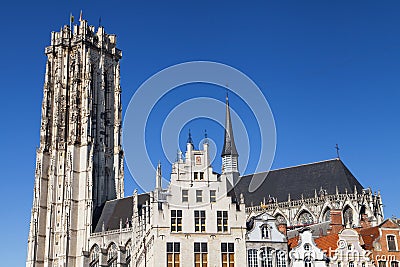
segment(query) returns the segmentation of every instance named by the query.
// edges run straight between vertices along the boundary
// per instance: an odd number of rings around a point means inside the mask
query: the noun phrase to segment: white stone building
[[[288,249],[286,233],[286,225],[277,222],[276,218],[265,212],[256,216],[252,216],[248,221],[247,226],[247,237],[246,241],[247,255],[247,261],[248,267],[288,267]],[[280,228],[278,230],[278,223]]]
[[[321,249],[317,247],[315,243],[313,238],[311,229],[307,227],[299,230],[300,234],[300,238],[298,243],[296,247],[289,252],[290,264],[291,267],[327,267],[329,260]]]
[[[51,44],[45,50],[47,58],[40,135],[40,145],[37,151],[32,211],[28,241],[27,267],[136,266],[246,266],[246,244],[254,246],[253,233],[246,234],[246,218],[266,211],[287,225],[291,229],[329,220],[331,209],[340,209],[346,225],[359,226],[361,217],[367,217],[373,226],[383,220],[382,197],[363,187],[342,162],[338,159],[275,170],[269,172],[240,176],[238,169],[238,153],[235,145],[228,101],[226,107],[225,137],[222,152],[222,174],[213,172],[208,155],[208,143],[200,150],[196,150],[189,137],[186,153],[173,164],[170,184],[164,190],[161,186],[161,167],[156,173],[157,185],[155,191],[124,197],[123,151],[121,145],[121,94],[119,61],[123,54],[116,46],[116,36],[105,32],[103,27],[96,29],[80,17],[78,25],[66,26],[51,35]],[[254,192],[247,191],[253,176],[264,179],[262,185]]]

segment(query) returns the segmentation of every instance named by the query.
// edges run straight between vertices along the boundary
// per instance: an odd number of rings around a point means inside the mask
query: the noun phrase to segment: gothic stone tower
[[[124,192],[123,177],[123,152],[121,146],[121,133],[120,68],[119,63],[122,53],[116,47],[116,36],[104,33],[104,27],[99,27],[96,33],[94,26],[87,26],[87,21],[80,19],[78,25],[73,25],[73,30],[66,26],[59,31],[51,34],[51,45],[44,50],[47,57],[40,135],[40,146],[37,151],[33,204],[28,242],[27,266],[84,266],[84,259],[90,248],[88,240],[97,216],[107,200],[123,197]]]

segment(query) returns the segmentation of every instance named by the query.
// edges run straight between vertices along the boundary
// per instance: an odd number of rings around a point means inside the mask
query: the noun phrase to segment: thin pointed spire
[[[189,130],[187,142],[188,143],[193,145],[193,139],[192,138],[190,128]]]
[[[223,147],[221,156],[230,155],[238,156],[238,153],[235,145],[233,131],[230,113],[229,101],[228,97],[228,93],[227,92],[226,99],[226,113],[225,128],[224,145]]]

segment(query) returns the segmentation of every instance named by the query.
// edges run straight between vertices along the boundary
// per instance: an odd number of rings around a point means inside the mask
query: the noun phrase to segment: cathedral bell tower
[[[43,97],[40,136],[40,145],[37,151],[33,203],[28,241],[28,250],[26,266],[64,266],[68,267],[84,266],[84,258],[90,249],[88,240],[97,216],[106,200],[124,197],[123,172],[123,152],[121,146],[121,114],[120,61],[122,54],[116,47],[116,35],[106,34],[103,27],[99,27],[96,33],[94,26],[90,26],[81,17],[78,25],[73,25],[73,29],[67,26],[51,34],[51,45],[44,50],[47,57]]]

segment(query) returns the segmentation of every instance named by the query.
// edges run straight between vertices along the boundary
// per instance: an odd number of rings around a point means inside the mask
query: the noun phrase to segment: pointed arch
[[[126,267],[131,267],[131,262],[132,246],[130,238],[125,244],[125,249],[126,253],[125,257]]]
[[[276,219],[278,223],[284,222],[285,223],[289,225],[289,221],[284,212],[278,207],[277,207],[272,214]]]
[[[354,209],[349,205],[345,205],[342,211],[343,220],[343,224],[352,226],[354,223]]]
[[[303,207],[299,209],[299,210],[296,215],[294,220],[297,224],[298,225],[306,225],[313,224],[316,220],[316,219],[313,213],[307,208],[303,205]]]
[[[92,267],[99,267],[100,247],[96,244],[94,244],[90,250],[90,261],[89,266]]]
[[[108,247],[107,250],[107,266],[112,267],[117,267],[117,256],[118,252],[116,244],[113,242],[111,242]]]
[[[322,216],[321,215],[321,220],[319,221],[324,222],[331,221],[331,214],[330,216],[331,208],[329,207],[325,207],[322,212],[321,214]]]

